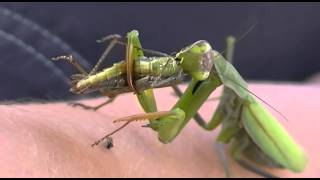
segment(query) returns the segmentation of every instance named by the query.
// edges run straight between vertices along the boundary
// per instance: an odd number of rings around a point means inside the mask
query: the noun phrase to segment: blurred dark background
[[[93,66],[105,48],[105,44],[97,44],[96,40],[106,35],[114,33],[124,35],[129,31],[136,28],[139,32],[143,47],[168,53],[175,52],[195,41],[201,39],[208,40],[214,48],[221,51],[224,49],[226,35],[240,36],[252,25],[257,23],[254,29],[243,39],[237,44],[234,65],[246,80],[297,81],[304,81],[320,70],[320,55],[319,51],[320,37],[320,3],[314,3],[124,3],[0,3],[0,52],[1,56],[0,65],[0,100],[12,100],[24,98],[53,99],[58,99],[74,97],[69,91],[68,76],[76,72],[68,63],[49,61],[52,56],[72,54],[88,69]],[[124,48],[117,46],[106,66],[124,58]]]

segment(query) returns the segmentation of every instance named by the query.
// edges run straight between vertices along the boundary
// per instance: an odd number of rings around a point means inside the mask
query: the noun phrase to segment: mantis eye
[[[183,50],[179,53],[177,53],[176,59],[180,59],[181,60],[181,64],[185,72],[189,73],[194,78],[198,80],[202,80],[206,79],[209,75],[212,67],[213,65],[213,54],[212,49],[210,45],[207,41],[201,40],[194,43]]]
[[[213,53],[210,51],[203,53],[200,61],[200,66],[198,67],[202,70],[200,71],[207,72],[209,73],[210,72],[213,65]]]

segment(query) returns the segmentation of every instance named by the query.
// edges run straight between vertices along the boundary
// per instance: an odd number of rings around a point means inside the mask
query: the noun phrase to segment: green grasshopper
[[[136,61],[144,57],[143,50],[140,43],[137,31],[132,31],[127,34],[127,46],[125,68],[120,71],[127,76],[123,78],[127,82],[120,87],[128,87],[132,91],[137,93],[138,99],[146,113],[126,117],[113,121],[116,122],[127,122],[115,131],[97,141],[92,145],[96,145],[130,123],[134,121],[145,119],[149,120],[148,126],[158,133],[158,139],[163,143],[169,143],[174,140],[188,122],[193,117],[200,126],[207,130],[212,130],[222,123],[222,129],[217,138],[218,141],[226,144],[230,143],[231,154],[235,160],[248,169],[267,177],[273,177],[268,173],[256,168],[251,162],[258,163],[273,167],[286,168],[294,172],[299,172],[303,171],[307,163],[307,159],[301,147],[299,147],[281,125],[276,120],[250,93],[247,89],[247,85],[235,68],[219,53],[211,48],[210,44],[205,41],[199,41],[183,49],[174,56],[165,56],[168,61],[161,64],[163,66],[168,67],[169,58],[176,65],[179,72],[191,75],[192,79],[189,85],[178,101],[170,111],[157,111],[156,105],[153,93],[150,86],[144,89],[138,86],[133,82],[137,82],[142,78],[151,74],[149,71],[145,74],[137,73]],[[220,102],[213,116],[207,124],[197,112],[201,106],[215,89],[222,85],[224,86],[223,94]],[[229,37],[226,59],[232,59],[233,53],[234,39]],[[163,68],[153,75],[160,75],[161,79],[165,76],[170,77],[170,73],[166,74]],[[107,92],[107,89],[100,89],[104,86],[100,84],[97,88],[91,87],[85,89],[94,89],[103,92]],[[88,77],[77,79],[77,84],[91,78],[90,73]],[[166,86],[175,85],[173,81]],[[98,77],[92,74],[92,80]],[[174,91],[179,92],[176,86]]]
[[[104,95],[110,98],[108,101],[97,106],[93,107],[87,106],[83,104],[76,103],[71,105],[78,105],[83,107],[86,109],[91,109],[96,110],[113,101],[117,95],[129,92],[136,92],[140,101],[141,101],[144,109],[148,112],[152,112],[157,111],[152,88],[157,88],[171,86],[179,83],[183,81],[184,77],[183,69],[179,66],[172,56],[162,53],[150,50],[140,48],[137,52],[137,47],[133,48],[132,43],[128,42],[127,44],[120,41],[121,35],[109,35],[98,42],[103,42],[112,39],[110,43],[94,68],[89,73],[71,56],[60,56],[52,59],[55,60],[67,60],[70,64],[74,65],[81,74],[75,74],[71,76],[72,82],[71,92],[77,94],[85,94],[96,91],[100,91]],[[115,44],[116,43],[124,45],[129,44],[126,51],[131,53],[126,53],[126,60],[121,61],[108,68],[98,71],[99,67],[106,58],[107,55]],[[142,50],[154,54],[161,55],[161,57],[144,57]],[[140,54],[139,59],[130,57],[133,54]],[[133,74],[135,75],[133,80]]]

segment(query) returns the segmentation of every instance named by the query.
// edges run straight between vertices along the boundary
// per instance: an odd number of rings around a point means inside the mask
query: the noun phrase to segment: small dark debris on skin
[[[105,148],[109,149],[109,150],[114,146],[112,137],[107,137],[106,140],[105,144]]]
[[[151,128],[150,124],[144,124],[146,125],[142,125],[141,127],[146,128]]]

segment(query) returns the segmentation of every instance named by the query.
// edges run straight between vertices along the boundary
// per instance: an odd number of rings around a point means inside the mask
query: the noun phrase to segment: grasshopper
[[[97,145],[133,121],[148,120],[149,122],[148,126],[158,133],[158,139],[163,143],[169,143],[173,141],[189,121],[194,118],[198,124],[206,130],[214,130],[218,125],[222,124],[222,129],[218,136],[217,141],[226,144],[230,144],[230,151],[232,156],[240,165],[265,177],[274,177],[273,175],[255,167],[252,163],[257,163],[273,167],[282,168],[286,168],[294,172],[299,172],[303,171],[307,163],[307,158],[302,149],[276,120],[256,99],[247,89],[247,84],[235,68],[218,52],[212,49],[210,44],[206,41],[202,40],[184,48],[173,56],[155,57],[146,58],[143,53],[144,51],[141,46],[138,31],[134,30],[127,34],[126,55],[126,61],[122,63],[121,68],[112,77],[118,78],[115,82],[120,82],[119,77],[125,83],[120,85],[118,83],[115,90],[109,86],[105,81],[113,80],[101,76],[99,83],[93,83],[99,76],[99,74],[90,73],[76,80],[72,89],[74,93],[82,93],[88,90],[99,90],[110,97],[113,97],[115,93],[132,92],[136,93],[139,101],[146,113],[129,116],[115,120],[114,122],[126,122],[123,126],[93,143],[92,146]],[[173,86],[175,91],[181,95],[177,103],[169,111],[158,111],[156,105],[153,93],[151,88],[165,87],[166,86]],[[197,112],[201,106],[208,98],[213,91],[220,86],[224,86],[223,92],[218,106],[211,119],[207,123]],[[179,82],[168,80],[172,76],[176,80],[183,75],[175,75],[178,74],[189,74],[192,78],[191,82],[183,94],[175,85]],[[226,58],[231,61],[233,55],[235,39],[232,37],[228,37]],[[166,82],[165,85],[159,86],[152,85],[154,80],[149,80],[139,87],[139,81],[146,77],[158,77],[159,82]],[[140,63],[142,59],[148,59],[147,62],[151,63],[160,62],[161,59],[167,59],[160,63],[155,65],[153,69],[149,67],[147,71],[143,71]],[[174,70],[169,72],[168,67],[175,67]],[[95,84],[92,86],[80,86],[83,84]]]

